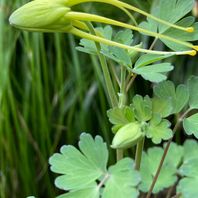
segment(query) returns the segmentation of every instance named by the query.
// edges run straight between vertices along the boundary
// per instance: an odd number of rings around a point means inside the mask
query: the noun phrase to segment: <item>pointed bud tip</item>
[[[190,33],[194,32],[194,27],[190,27],[186,28],[186,31]]]

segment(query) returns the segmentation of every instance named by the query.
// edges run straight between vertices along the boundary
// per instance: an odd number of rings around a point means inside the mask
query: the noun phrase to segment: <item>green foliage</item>
[[[188,82],[187,86],[188,84],[189,94],[189,105],[191,109],[198,109],[198,99],[197,101],[198,95],[198,78],[197,76],[193,76],[189,78]]]
[[[111,167],[107,170],[108,151],[106,145],[100,136],[96,136],[94,140],[89,134],[83,133],[80,137],[79,145],[80,151],[72,146],[63,146],[61,149],[61,154],[56,153],[48,160],[51,166],[51,170],[56,173],[63,174],[57,177],[55,181],[55,185],[59,188],[65,190],[69,190],[69,192],[58,197],[60,198],[69,197],[81,197],[85,195],[89,197],[99,197],[100,193],[104,197],[126,197],[131,194],[135,197],[139,196],[138,195],[138,191],[134,187],[140,182],[140,178],[137,172],[133,168],[133,160],[126,158],[120,161]],[[119,185],[122,180],[123,185]],[[97,185],[96,181],[99,181],[99,184]]]
[[[173,133],[171,129],[170,128],[171,123],[167,120],[165,119],[161,119],[161,117],[159,115],[155,114],[150,121],[146,128],[146,135],[147,137],[152,139],[153,143],[157,144],[161,143],[162,140],[166,140],[170,139],[173,135]]]
[[[132,66],[131,57],[133,55],[132,52],[133,51],[129,52],[128,51],[117,47],[108,46],[103,44],[101,44],[101,53],[108,58],[109,58],[122,65],[126,66],[130,68]],[[104,28],[100,27],[95,29],[96,33],[101,36],[109,40],[112,40],[123,44],[130,45],[133,43],[133,35],[131,30],[126,30],[117,32],[114,37],[113,34],[113,30],[111,26],[105,26]],[[82,46],[76,47],[77,50],[94,55],[97,55],[97,50],[94,42],[86,39],[81,39],[80,44]]]
[[[178,20],[182,19],[185,15],[191,11],[194,4],[194,0],[163,0],[157,1],[159,0],[154,0],[152,4],[151,10],[151,14],[159,18],[170,22],[174,24],[180,24],[181,26],[192,25],[193,21],[192,17],[190,18],[186,18],[180,21]],[[140,24],[140,27],[156,32],[164,33],[165,35],[169,35],[172,37],[185,41],[197,40],[197,24],[193,25],[195,26],[195,31],[193,34],[181,31],[182,30],[176,30],[165,25],[158,23],[155,21],[147,17],[147,21]],[[181,50],[181,49],[185,50],[187,48],[185,47],[166,40],[165,39],[161,39],[162,42],[169,47],[174,50]],[[168,10],[168,15],[167,13]]]
[[[133,69],[133,72],[142,76],[144,79],[149,81],[158,83],[159,82],[163,81],[167,79],[167,76],[163,73],[166,73],[172,70],[173,70],[174,67],[169,63],[162,63],[160,64],[148,65],[144,67],[137,67]]]
[[[170,81],[165,81],[160,83],[155,86],[154,87],[154,95],[165,100],[171,100],[173,109],[172,110],[169,115],[172,114],[180,112],[184,107],[187,103],[189,98],[189,94],[188,89],[186,85],[180,85],[175,88],[175,85]]]
[[[177,186],[177,191],[178,193],[182,193],[182,197],[185,198],[187,198],[196,197],[198,193],[198,187],[197,189],[198,183],[198,168],[197,170],[198,164],[198,154],[197,156],[198,143],[193,140],[187,140],[184,144],[184,161],[180,168],[179,169],[179,173],[182,177],[182,178]]]
[[[173,108],[172,103],[172,102],[171,98],[162,98],[155,96],[156,97],[152,98],[152,110],[153,114],[157,114],[161,116],[160,117],[164,118],[169,116],[171,113]]]
[[[137,120],[141,122],[143,121],[147,121],[151,119],[152,115],[152,103],[151,99],[147,96],[146,95],[143,99],[143,97],[139,95],[135,95],[133,98],[133,102],[131,106],[134,108],[135,116]]]
[[[195,114],[189,117],[184,119],[183,122],[183,126],[185,131],[188,135],[192,135],[193,134],[197,139],[198,137],[198,113]]]
[[[198,22],[194,23],[195,19],[194,17],[190,16],[182,19],[177,23],[176,24],[184,27],[188,27],[190,26],[194,27],[194,32],[190,33],[174,29],[175,28],[170,28],[166,31],[164,33],[165,35],[170,36],[174,38],[178,39],[178,38],[183,41],[196,41],[198,38]],[[185,49],[185,47],[174,43],[164,39],[161,39],[168,47],[174,50],[178,50]]]
[[[140,170],[141,178],[142,179],[140,184],[139,189],[144,192],[148,192],[148,191],[153,180],[153,176],[154,176],[157,170],[158,165],[161,159],[163,153],[163,149],[159,147],[154,147],[149,149],[148,149],[147,153],[144,152],[142,157],[142,161]],[[162,168],[158,179],[153,191],[153,193],[157,193],[168,187],[172,186],[176,181],[177,179],[177,175],[176,177],[177,170],[175,166],[174,162],[172,163],[173,160],[167,160],[164,164]],[[178,146],[174,145],[174,149],[170,149],[168,154],[171,158],[173,155],[171,154],[175,153],[175,148],[176,150]],[[176,163],[178,164],[178,163],[181,159],[181,155],[179,155],[180,157],[178,158]]]

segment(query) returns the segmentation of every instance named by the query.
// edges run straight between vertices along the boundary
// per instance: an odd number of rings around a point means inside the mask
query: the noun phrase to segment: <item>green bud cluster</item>
[[[128,124],[127,124],[119,129],[115,135],[113,139],[111,147],[117,149],[125,149],[133,146],[137,144],[144,136],[144,134],[141,129],[141,124],[138,122],[133,122]]]

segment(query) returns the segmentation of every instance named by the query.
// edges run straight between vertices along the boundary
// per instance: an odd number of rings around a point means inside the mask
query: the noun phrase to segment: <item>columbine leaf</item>
[[[170,55],[159,55],[149,54],[145,54],[141,56],[140,57],[136,62],[134,67],[137,68],[152,64],[153,63],[164,59],[170,57]]]
[[[189,78],[187,85],[188,85],[189,93],[190,97],[189,95],[189,105],[191,109],[198,109],[198,90],[197,92],[198,88],[198,78],[197,76],[193,76]]]
[[[133,109],[130,107],[124,106],[126,107],[118,108],[120,107],[116,107],[107,111],[107,115],[109,119],[110,122],[115,125],[119,124],[120,125],[124,125],[135,121]]]
[[[189,19],[179,22],[178,21],[183,18],[186,14],[192,10],[194,4],[194,0],[154,0],[152,6],[151,10],[151,14],[156,16],[157,17],[174,24],[178,22],[179,25],[187,27],[192,25],[192,22],[190,25],[191,19]],[[194,25],[195,29],[196,32],[194,34],[188,33],[184,33],[181,31],[175,31],[175,28],[170,28],[169,26],[162,24],[158,23],[155,21],[147,17],[147,21],[140,24],[140,27],[145,28],[151,31],[162,33],[169,35],[183,41],[190,41],[194,40],[195,37],[197,37],[197,31],[196,24]],[[182,46],[166,40],[162,39],[159,39],[163,42],[169,47],[174,50],[184,50],[187,48]],[[168,10],[168,15],[167,13]]]
[[[133,72],[142,76],[145,80],[149,80],[149,81],[158,83],[159,82],[163,81],[167,79],[167,76],[163,73],[166,73],[172,70],[173,70],[174,67],[169,63],[160,63],[162,64],[147,65],[149,66],[135,68],[134,67]]]
[[[135,187],[140,181],[140,177],[138,173],[138,172],[133,169],[134,164],[132,160],[128,158],[126,158],[117,162],[117,164],[109,168],[109,176],[108,174],[109,179],[107,181],[105,185],[105,189],[104,189],[102,197],[105,198],[123,198],[130,197],[137,198],[139,193]]]
[[[161,119],[161,117],[157,114],[153,116],[153,117],[150,121],[146,128],[146,136],[149,138],[151,138],[153,143],[157,144],[161,143],[162,140],[166,140],[170,139],[173,135],[172,130],[170,128],[171,123],[167,120],[163,119]]]
[[[146,154],[144,151],[142,158],[141,166],[140,171],[142,182],[141,182],[139,187],[141,191],[146,192],[148,192],[149,189],[153,180],[153,178],[157,170],[157,168],[160,162],[161,158],[163,154],[163,149],[159,147],[153,147],[155,148],[150,148]],[[168,187],[173,185],[176,181],[177,180],[176,173],[176,169],[173,165],[166,162],[162,167],[160,174],[153,190],[153,193],[157,193]]]
[[[185,131],[188,135],[192,135],[193,134],[197,139],[198,137],[198,113],[195,114],[189,117],[184,119],[183,122],[183,126]]]
[[[147,121],[151,119],[152,115],[152,104],[151,99],[147,96],[146,95],[143,99],[143,97],[139,95],[135,95],[137,96],[134,96],[132,106],[134,109],[136,119],[141,122],[142,121]]]
[[[184,148],[183,147],[176,144],[177,143],[172,142],[170,146],[164,162],[164,164],[168,164],[174,166],[176,169],[179,166],[182,160],[184,152]],[[164,147],[165,149],[166,144],[165,142]]]
[[[132,64],[131,59],[131,54],[132,52],[116,47],[108,46],[104,44],[100,44],[101,46],[101,53],[105,56],[124,66],[131,67]],[[113,32],[111,26],[106,26],[103,28],[97,28],[95,29],[98,34],[99,35],[109,40],[111,40],[127,45],[131,45],[133,41],[133,35],[131,30],[120,31],[113,37],[112,38]],[[76,47],[76,49],[82,52],[88,53],[93,55],[97,55],[97,50],[94,42],[86,39],[81,39],[80,44],[80,46]]]
[[[193,24],[195,20],[194,17],[190,16],[183,19],[177,23],[176,24],[180,26],[187,27],[191,26],[194,27],[194,32],[190,33],[173,28],[171,28],[164,32],[165,35],[178,39],[182,41],[194,41],[198,40],[198,23]],[[185,50],[190,49],[182,45],[174,43],[164,39],[161,39],[165,45],[166,44],[170,49],[177,51],[181,50]]]
[[[172,102],[170,98],[164,99],[165,98],[154,97],[152,100],[152,110],[153,114],[158,114],[163,118],[164,118],[170,115],[173,109]]]
[[[172,114],[180,112],[184,107],[187,103],[189,98],[189,92],[186,86],[185,85],[181,85],[177,86],[176,91],[174,84],[170,81],[165,81],[158,84],[159,85],[154,86],[154,95],[160,98],[167,99],[171,99],[172,103],[173,108],[174,107],[171,113]]]
[[[177,192],[182,194],[182,196],[183,198],[187,198],[196,197],[198,193],[198,187],[197,189],[198,183],[198,168],[197,170],[198,164],[198,157],[197,153],[198,147],[198,143],[194,140],[186,140],[183,147],[184,150],[183,163],[179,169],[178,173],[183,177],[177,186]]]
[[[177,187],[177,191],[178,193],[182,193],[182,196],[185,198],[197,197],[198,191],[198,187],[197,189],[198,183],[198,158],[194,158],[196,159],[191,159],[191,160],[187,162],[189,163],[185,163],[180,167],[179,172],[182,176],[186,176],[185,177],[181,179]]]
[[[198,158],[198,154],[197,153],[198,149],[198,145],[197,141],[193,140],[186,140],[183,147],[184,147],[184,158],[183,156],[184,163],[188,163],[189,160],[196,158]]]
[[[75,191],[67,193],[61,195],[56,197],[57,198],[84,198],[82,197],[91,198],[99,198],[99,189],[96,184],[97,183],[93,183],[93,187],[91,187]]]
[[[89,187],[90,183],[92,183],[98,178],[102,176],[106,170],[106,166],[108,157],[108,152],[106,146],[101,137],[97,136],[94,140],[90,135],[86,134],[82,134],[80,137],[80,141],[79,145],[81,150],[83,154],[74,147],[72,146],[63,146],[61,149],[61,154],[55,154],[48,160],[51,166],[51,170],[56,173],[63,174],[63,175],[58,177],[55,181],[56,186],[61,189],[68,190],[73,190],[73,189],[77,190],[87,186]]]
[[[131,59],[128,52],[126,50],[116,47],[115,47],[110,46],[106,48],[101,50],[101,53],[109,58],[122,65],[129,67],[131,67],[132,64]],[[120,43],[127,45],[131,45],[133,41],[133,35],[131,30],[127,30],[123,31],[119,31],[115,36],[113,40]]]
[[[76,48],[76,49],[82,52],[94,55],[97,55],[97,49],[94,41],[93,41],[86,39],[81,39],[79,44],[81,45],[77,47]],[[111,40],[112,38],[113,31],[111,27],[112,26],[105,26],[104,28],[98,27],[100,28],[95,28],[96,32],[101,36],[107,39]],[[108,50],[108,46],[104,44],[100,44],[102,50]]]
[[[177,22],[182,18],[189,12],[192,10],[194,4],[194,0],[154,0],[152,6],[151,10],[151,14],[159,18],[169,22],[173,24]],[[171,27],[168,26],[163,24],[161,24],[149,18],[147,18],[147,22],[143,22],[140,26],[156,32],[159,31],[159,33],[163,33],[164,32]],[[168,10],[168,15],[167,13]]]

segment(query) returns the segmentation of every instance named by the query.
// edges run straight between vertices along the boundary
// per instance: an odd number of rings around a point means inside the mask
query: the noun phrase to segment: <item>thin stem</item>
[[[112,46],[118,47],[129,50],[133,50],[139,52],[147,53],[151,54],[168,55],[189,55],[194,56],[196,55],[196,51],[195,50],[179,51],[173,52],[175,51],[161,51],[151,50],[140,48],[136,46],[130,46],[126,45],[113,41],[107,39],[94,35],[90,34],[73,27],[74,28],[72,28],[68,30],[64,30],[67,32],[73,34],[82,38],[88,39],[97,42]]]
[[[135,80],[135,79],[137,76],[137,74],[133,74],[133,75],[127,86],[126,91],[127,92],[128,92],[130,88]]]
[[[123,159],[123,150],[121,149],[116,149],[116,160],[118,161],[122,159]]]
[[[182,30],[182,31],[193,32],[194,30],[194,28],[192,27],[185,27],[179,26],[175,24],[170,23],[152,15],[142,10],[137,8],[137,7],[131,5],[117,0],[107,0],[109,1],[103,0],[80,0],[72,1],[74,0],[69,0],[67,3],[67,5],[71,7],[72,6],[82,3],[91,2],[97,2],[110,4],[119,8],[125,8],[134,11],[143,15],[156,21],[160,23],[169,26],[167,27],[171,27]]]
[[[138,170],[140,169],[142,154],[142,153],[144,146],[144,142],[145,138],[142,138],[138,143],[137,145],[135,159],[135,169]]]
[[[126,99],[126,82],[125,84],[126,78],[126,68],[123,66],[121,66],[121,79],[120,83],[121,82],[120,86],[119,101],[119,107],[121,108],[125,105]]]
[[[96,187],[101,188],[104,184],[109,178],[111,176],[107,173],[98,185],[98,186]]]
[[[192,109],[188,109],[187,111],[183,113],[177,121],[173,130],[173,134],[172,138],[169,139],[168,144],[167,142],[165,149],[164,147],[164,152],[160,161],[160,163],[158,167],[155,175],[153,179],[152,183],[148,192],[146,198],[150,198],[151,195],[154,187],[156,183],[160,173],[162,167],[166,156],[168,152],[170,145],[173,139],[174,135],[178,129],[181,123],[186,116],[191,110]]]
[[[103,73],[107,89],[108,94],[111,102],[111,106],[114,107],[116,107],[118,105],[118,101],[113,85],[110,75],[110,74],[105,57],[100,53],[101,48],[99,43],[95,42],[95,43],[97,50],[97,54],[99,58]],[[95,32],[93,27],[90,22],[86,23],[91,33],[91,34],[95,34]]]
[[[183,45],[190,48],[197,49],[197,46],[193,46],[191,43],[179,40],[176,39],[162,34],[153,32],[145,29],[128,24],[115,20],[93,14],[91,14],[80,12],[74,12],[70,11],[65,17],[67,18],[65,19],[71,19],[71,21],[75,19],[75,20],[88,21],[99,22],[113,25],[123,27],[137,31],[140,33],[148,34],[150,36],[157,38],[165,39],[173,42],[176,43]]]

